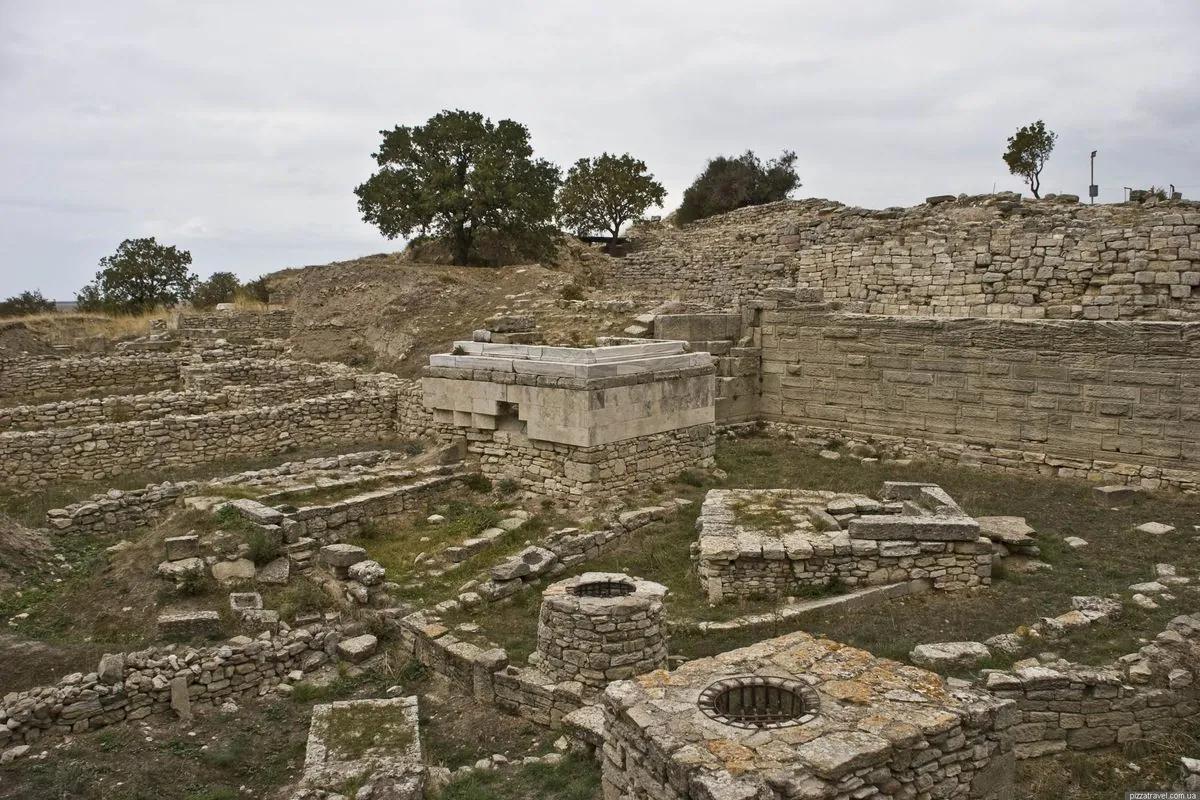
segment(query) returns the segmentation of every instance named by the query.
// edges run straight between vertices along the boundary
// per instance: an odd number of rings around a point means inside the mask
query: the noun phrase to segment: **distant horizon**
[[[662,212],[678,206],[684,189],[713,157],[753,150],[764,159],[794,149],[803,193],[869,208],[914,205],[933,193],[1027,191],[1000,159],[1007,139],[1020,126],[1041,118],[1060,138],[1043,177],[1044,193],[1088,194],[1090,151],[1095,150],[1100,203],[1123,201],[1124,187],[1174,184],[1186,196],[1200,197],[1200,54],[1192,44],[1200,30],[1200,5],[1153,0],[1138,5],[1102,0],[1082,9],[1075,3],[946,4],[924,0],[898,5],[851,0],[832,8],[770,0],[737,8],[706,0],[645,5],[515,2],[498,6],[462,0],[439,5],[368,0],[347,11],[320,13],[277,2],[176,5],[137,0],[105,5],[51,0],[37,4],[6,3],[0,16],[0,169],[0,298],[35,288],[52,297],[73,297],[123,239],[150,236],[192,252],[196,274],[231,271],[241,278],[403,248],[360,219],[352,189],[371,175],[382,129],[422,123],[441,109],[465,109],[527,125],[536,155],[566,168],[579,157],[628,152],[643,160],[668,191]]]

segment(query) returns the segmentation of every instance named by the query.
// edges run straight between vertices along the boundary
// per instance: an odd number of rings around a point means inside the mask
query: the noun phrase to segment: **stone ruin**
[[[657,672],[610,685],[603,696],[604,736],[602,774],[606,797],[634,800],[793,800],[808,798],[847,800],[869,797],[947,797],[998,800],[1012,796],[1014,765],[1010,728],[1018,718],[1014,703],[974,689],[952,689],[935,673],[875,657],[865,651],[799,632],[687,663],[672,672]]]
[[[709,490],[697,524],[700,532],[696,551],[698,574],[710,603],[730,598],[788,597],[806,589],[841,585],[849,588],[914,581],[925,581],[934,589],[948,591],[988,585],[991,581],[992,543],[980,534],[980,527],[939,487],[929,483],[884,482],[879,501],[862,495],[808,490]]]
[[[666,666],[667,648],[663,600],[667,592],[666,586],[618,573],[587,572],[552,584],[545,589],[539,617],[536,665],[541,671],[556,681],[578,681],[588,689],[602,689],[610,682],[639,675]]]
[[[518,480],[534,493],[578,496],[640,488],[689,468],[711,466],[715,446],[714,367],[708,353],[690,353],[683,342],[658,342],[590,348],[574,348],[458,342],[451,354],[431,356],[423,381],[424,404],[433,411],[435,423],[465,430],[469,451],[479,456],[483,473],[493,478]]]

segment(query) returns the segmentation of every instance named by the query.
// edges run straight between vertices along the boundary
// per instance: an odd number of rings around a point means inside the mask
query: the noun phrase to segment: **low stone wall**
[[[762,417],[769,422],[790,423],[804,430],[838,432],[846,436],[912,443],[918,454],[1089,479],[1196,490],[1200,487],[1200,323],[948,319],[869,316],[833,312],[827,305],[786,302],[762,310]]]
[[[185,365],[180,371],[184,388],[197,391],[217,391],[233,386],[253,386],[284,383],[313,379],[332,381],[339,378],[352,383],[359,376],[371,375],[340,364],[329,362],[310,362],[280,359],[231,358],[205,363]],[[384,377],[380,374],[374,376],[377,380]]]
[[[269,311],[227,311],[207,313],[192,313],[180,314],[173,322],[178,335],[185,337],[192,336],[218,335],[228,337],[233,336],[253,338],[287,338],[291,332],[294,314],[291,309],[278,309]]]
[[[167,416],[200,415],[233,409],[282,404],[300,399],[333,394],[354,389],[357,382],[353,379],[314,376],[280,383],[246,386],[228,386],[212,391],[168,391],[139,395],[116,395],[103,398],[65,401],[35,405],[0,408],[0,431],[26,431],[153,419]]]
[[[26,490],[65,480],[96,481],[137,470],[188,467],[208,462],[276,454],[295,447],[321,446],[389,438],[395,434],[395,392],[384,388],[377,391],[349,393],[306,399],[284,404],[194,416],[172,416],[152,420],[27,432],[0,433],[0,461],[6,466],[0,485]]]
[[[426,468],[412,473],[407,483],[370,491],[328,504],[303,506],[294,511],[284,511],[279,524],[288,542],[295,542],[304,537],[311,538],[323,543],[335,543],[357,536],[364,524],[420,510],[435,496],[448,491],[466,491],[465,478],[468,472],[458,467],[448,465]],[[393,478],[398,482],[405,480],[404,476],[398,475]]]
[[[829,298],[853,303],[868,313],[1111,319],[1137,317],[1196,319],[1200,312],[1200,204],[1189,202],[1083,205],[1075,197],[1026,201],[1011,193],[976,197],[950,197],[904,209],[867,210],[820,199],[780,202],[738,210],[678,228],[644,225],[634,231],[633,252],[616,262],[611,284],[645,296],[703,302],[719,309],[761,298],[767,287],[785,285],[823,289]]]
[[[31,744],[46,736],[80,733],[170,710],[185,697],[193,708],[199,705],[219,706],[224,700],[265,694],[292,670],[311,671],[332,659],[341,636],[336,628],[315,627],[295,629],[266,638],[235,637],[224,644],[203,648],[169,646],[103,657],[96,672],[69,674],[53,685],[5,695],[0,700],[0,748],[22,743]]]
[[[1015,701],[1020,718],[1012,730],[1017,758],[1028,758],[1071,750],[1087,750],[1170,735],[1189,724],[1200,712],[1200,686],[1196,681],[1200,663],[1200,613],[1174,618],[1153,642],[1107,666],[1028,667],[1010,672],[986,672],[980,682],[994,696]]]
[[[42,358],[32,357],[7,360],[0,371],[0,406],[21,405],[53,399],[59,400],[102,395],[131,394],[180,389],[180,355],[148,353],[134,356],[103,356],[60,358]]]
[[[703,424],[592,447],[584,447],[530,439],[516,431],[467,431],[468,451],[479,456],[483,473],[490,478],[516,480],[525,489],[536,494],[551,496],[569,495],[583,497],[600,491],[608,495],[643,489],[688,469],[704,469],[712,466],[715,449],[715,424]]]
[[[64,534],[78,534],[82,533],[103,534],[126,531],[153,524],[170,508],[176,505],[181,497],[199,487],[197,482],[168,482],[128,491],[112,490],[47,513],[47,525],[53,531]]]

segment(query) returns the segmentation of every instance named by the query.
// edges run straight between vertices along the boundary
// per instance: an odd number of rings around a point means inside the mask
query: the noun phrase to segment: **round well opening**
[[[802,724],[815,718],[819,703],[816,693],[808,685],[798,681],[768,677],[749,676],[722,680],[706,688],[699,698],[699,707],[710,718],[735,727],[757,729],[779,728]]]
[[[569,588],[569,592],[577,597],[610,598],[626,596],[632,594],[636,588],[629,582],[618,580],[604,580],[582,583]]]

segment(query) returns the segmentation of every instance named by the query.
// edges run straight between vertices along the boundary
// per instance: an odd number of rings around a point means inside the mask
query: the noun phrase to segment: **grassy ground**
[[[834,461],[818,458],[777,439],[745,439],[720,444],[717,464],[729,474],[723,487],[808,488],[876,494],[884,480],[926,480],[940,483],[971,515],[1023,515],[1039,533],[1038,542],[1053,571],[1024,574],[1001,571],[990,589],[948,594],[930,593],[839,616],[814,616],[742,632],[679,633],[672,638],[671,653],[690,658],[706,656],[796,629],[804,629],[859,646],[881,655],[904,660],[914,644],[933,641],[980,640],[1069,610],[1072,595],[1122,593],[1127,599],[1129,584],[1151,580],[1155,562],[1174,563],[1183,575],[1200,575],[1200,553],[1195,549],[1193,524],[1200,519],[1200,498],[1153,497],[1134,507],[1113,510],[1096,503],[1088,483],[917,463],[907,466],[867,465],[848,459]],[[764,610],[764,603],[706,607],[687,548],[694,539],[695,505],[672,522],[643,531],[597,559],[575,570],[620,570],[668,585],[667,613],[675,619],[715,619]],[[1079,632],[1052,646],[1064,656],[1095,664],[1137,648],[1139,641],[1157,633],[1172,616],[1194,610],[1194,590],[1184,587],[1178,600],[1150,613],[1129,605],[1122,619]],[[468,611],[452,619],[454,623],[472,620],[481,626],[480,635],[505,647],[514,659],[524,658],[535,646],[539,592],[527,590],[506,606],[494,606],[477,619]],[[1151,519],[1176,525],[1176,532],[1159,538],[1132,532],[1133,526]],[[680,496],[700,496],[704,488],[682,482],[673,487]],[[1062,539],[1077,535],[1089,541],[1088,547],[1073,551]]]
[[[597,800],[601,797],[598,768],[595,762],[579,756],[569,756],[557,765],[536,764],[519,766],[494,772],[477,772],[455,780],[438,795],[438,800],[536,800]]]
[[[0,797],[27,800],[228,800],[235,798],[264,797],[299,777],[312,705],[343,699],[382,696],[387,687],[398,686],[419,696],[422,746],[426,762],[454,768],[500,752],[513,760],[550,751],[555,734],[464,697],[443,695],[427,672],[415,664],[386,655],[358,676],[338,675],[322,686],[300,684],[292,698],[241,701],[237,713],[211,712],[197,716],[189,727],[164,714],[133,723],[35,745],[33,753],[51,750],[47,759],[26,758],[0,768]],[[578,767],[564,770],[564,786],[577,782]],[[559,793],[544,796],[572,800],[589,795]],[[548,789],[556,782],[552,773],[545,778]],[[540,796],[495,794],[497,798]]]

